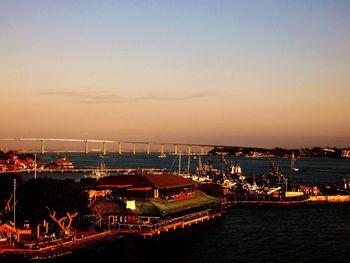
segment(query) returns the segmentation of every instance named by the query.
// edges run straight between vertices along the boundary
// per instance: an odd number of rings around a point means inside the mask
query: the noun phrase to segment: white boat
[[[166,158],[167,156],[167,155],[163,153],[159,155],[158,154],[158,158]]]
[[[101,161],[100,166],[101,167],[98,167],[89,174],[84,176],[86,177],[84,178],[93,178],[98,180],[99,179],[103,177],[105,177],[109,176],[109,173],[106,169],[105,171],[105,166],[103,162],[104,161]]]
[[[105,177],[109,176],[109,173],[105,171],[100,171],[97,169],[95,170],[93,170],[90,174],[86,175],[85,174],[85,178],[93,178],[98,180],[99,179],[103,177]]]
[[[231,180],[225,179],[222,184],[222,187],[230,189],[236,185],[238,183],[236,182]]]
[[[294,172],[298,172],[299,170],[299,168],[296,168],[295,165],[296,157],[295,159],[294,151],[292,151],[291,160],[291,170]]]

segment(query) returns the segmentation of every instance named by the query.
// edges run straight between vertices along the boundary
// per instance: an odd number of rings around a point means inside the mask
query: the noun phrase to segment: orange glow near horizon
[[[165,141],[264,147],[304,147],[321,146],[350,147],[350,112],[349,108],[350,88],[350,20],[348,3],[296,3],[257,4],[248,7],[244,2],[224,3],[222,7],[212,3],[198,7],[193,2],[185,6],[180,3],[170,7],[163,3],[155,6],[121,3],[103,3],[98,7],[80,2],[74,6],[67,3],[51,3],[30,1],[19,4],[13,1],[0,4],[4,14],[0,20],[0,98],[2,109],[0,116],[0,138],[12,137],[83,138],[122,140]]]

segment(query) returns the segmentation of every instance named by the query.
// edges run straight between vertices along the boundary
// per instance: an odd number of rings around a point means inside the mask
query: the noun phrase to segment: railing
[[[148,232],[172,225],[181,224],[197,219],[202,217],[209,216],[210,212],[210,209],[199,212],[187,215],[170,219],[165,220],[161,222],[153,224],[128,223],[124,224],[118,223],[111,225],[110,226],[120,230],[137,231],[144,231]]]

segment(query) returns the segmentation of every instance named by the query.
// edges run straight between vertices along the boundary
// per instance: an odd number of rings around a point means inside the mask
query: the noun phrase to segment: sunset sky
[[[270,147],[350,146],[350,1],[298,1],[129,1],[87,1],[55,0],[30,1],[2,0],[0,4],[0,101],[2,110],[0,116],[0,138],[11,137],[81,138],[123,140],[151,140]]]

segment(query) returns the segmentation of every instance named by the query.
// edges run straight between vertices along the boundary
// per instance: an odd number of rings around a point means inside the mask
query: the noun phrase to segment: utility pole
[[[15,230],[16,228],[16,179],[14,179],[14,187],[13,185],[14,196],[13,194],[14,198],[13,203],[14,203],[13,205],[14,209],[13,220]]]
[[[36,160],[36,154],[34,154],[34,179],[36,179],[36,171],[37,173],[36,169],[37,165]]]

